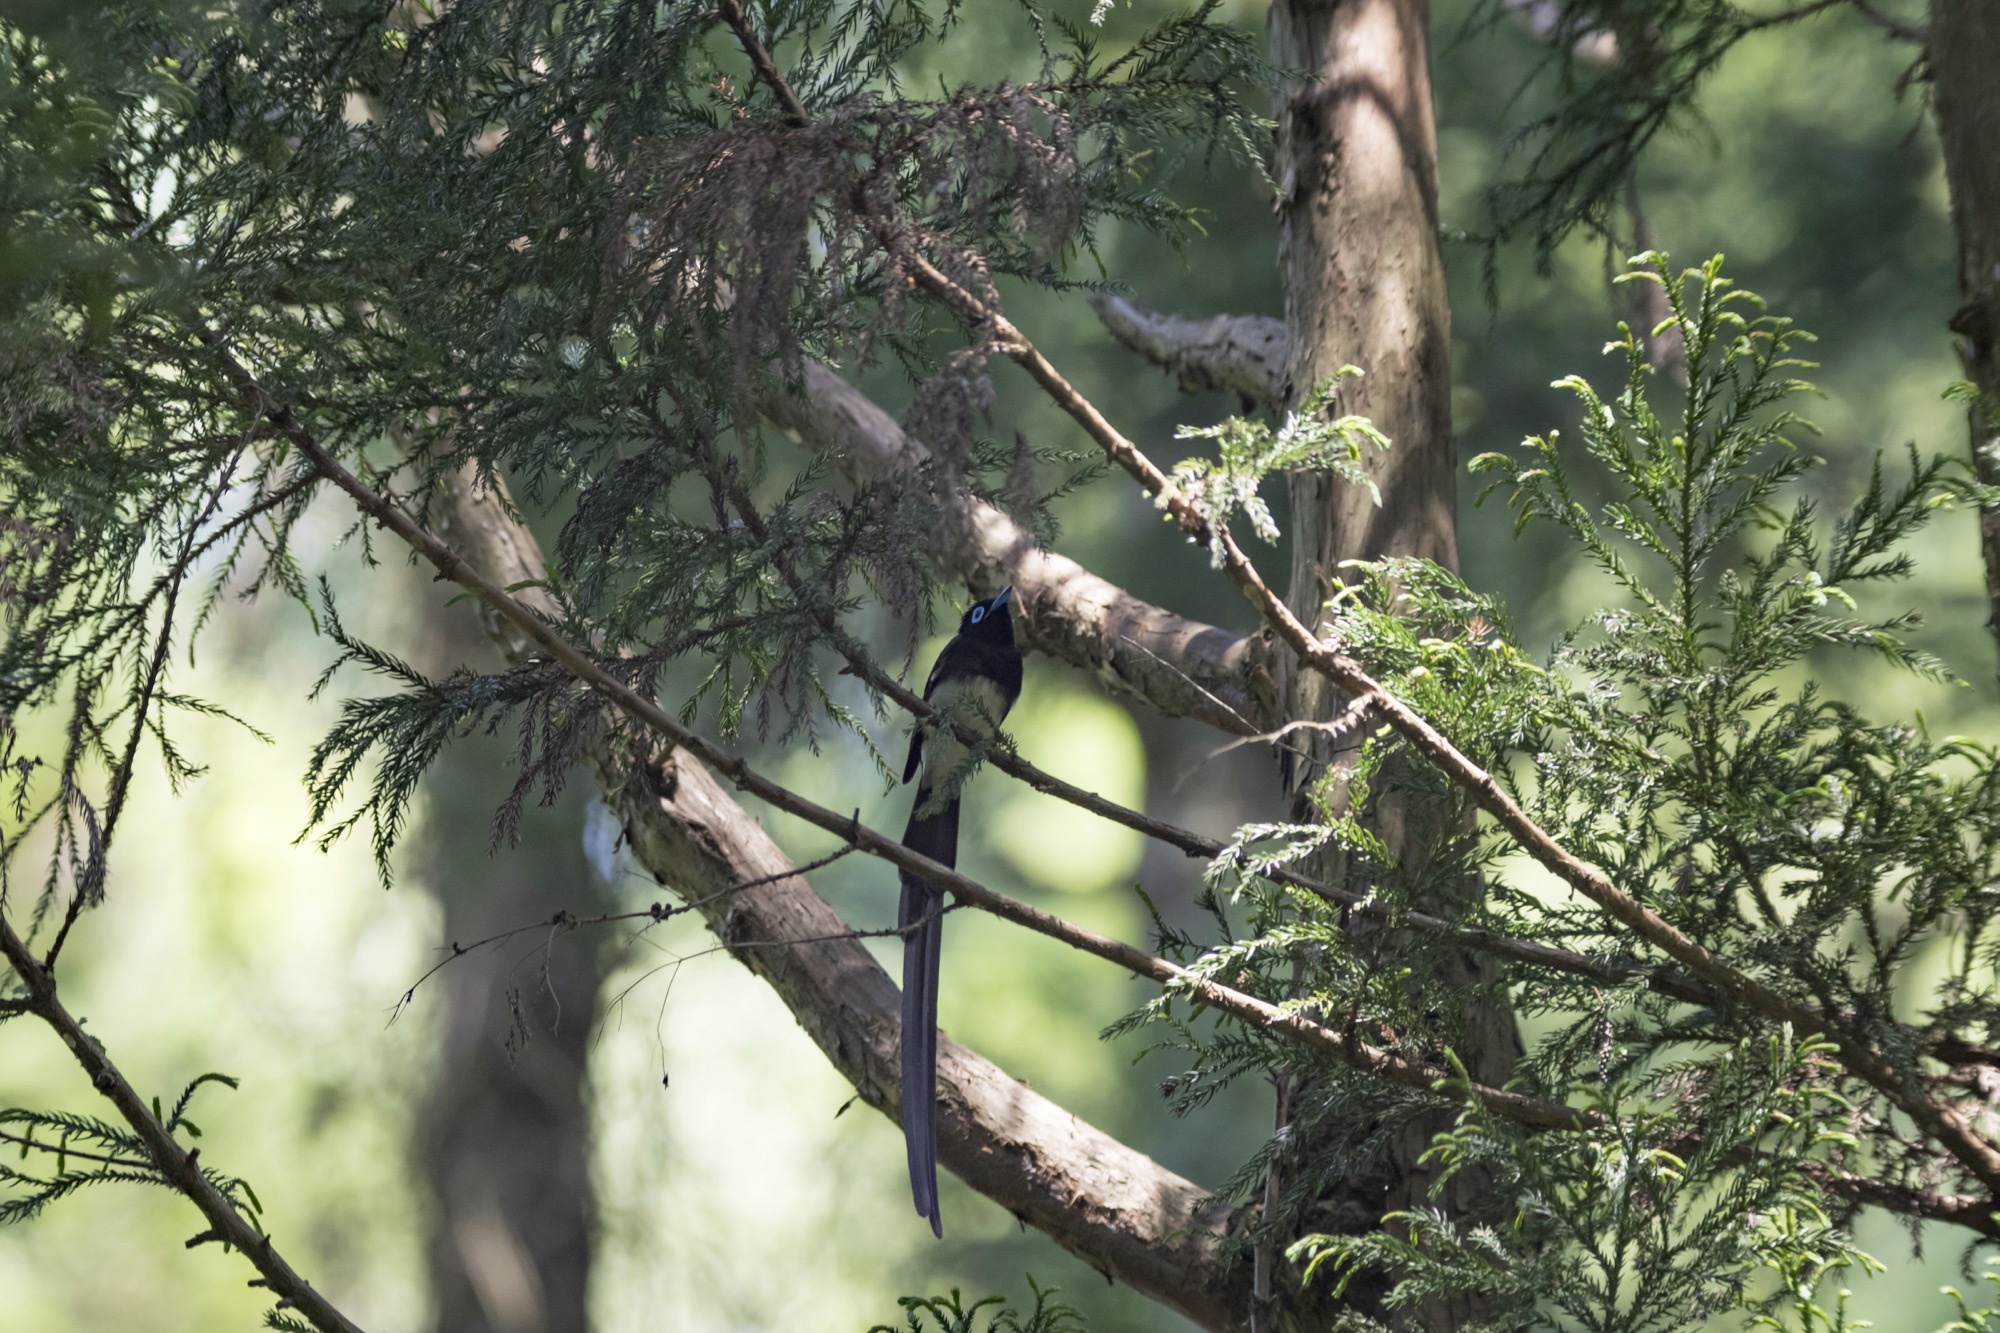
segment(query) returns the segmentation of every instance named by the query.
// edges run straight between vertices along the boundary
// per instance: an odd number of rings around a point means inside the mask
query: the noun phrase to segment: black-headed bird
[[[928,882],[906,870],[902,872],[898,922],[904,941],[901,1029],[901,1114],[916,1212],[928,1218],[935,1234],[942,1238],[936,1175],[936,1084],[938,984],[942,936],[943,894]],[[1013,638],[1010,587],[966,610],[956,635],[941,652],[924,686],[923,697],[944,717],[985,732],[997,727],[1019,697],[1023,678],[1022,658]],[[903,845],[948,867],[955,867],[961,801],[955,791],[933,813],[925,814],[935,787],[951,778],[968,757],[968,747],[948,726],[920,728],[913,734],[903,782],[922,772]]]

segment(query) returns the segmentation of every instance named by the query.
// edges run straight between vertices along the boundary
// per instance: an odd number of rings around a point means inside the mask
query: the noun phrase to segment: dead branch
[[[1173,374],[1183,392],[1229,392],[1265,410],[1280,411],[1287,398],[1288,338],[1283,320],[1257,315],[1217,315],[1203,321],[1155,311],[1112,293],[1092,293],[1089,304],[1109,332],[1127,347]]]

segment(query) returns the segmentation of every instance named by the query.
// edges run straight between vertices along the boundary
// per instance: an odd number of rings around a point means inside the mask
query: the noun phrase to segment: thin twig
[[[1870,0],[1849,0],[1853,7],[1862,15],[1886,31],[1893,39],[1923,45],[1929,42],[1929,29],[1926,25],[1901,19],[1883,12]]]
[[[738,893],[819,870],[856,851],[850,843],[819,859],[787,871],[746,880],[672,907],[656,903],[645,909],[579,918],[560,910],[552,918],[514,927],[465,944],[450,942],[446,956],[426,970],[402,993],[388,1020],[392,1025],[414,998],[419,987],[452,963],[484,948],[505,943],[521,935],[548,928],[573,929],[645,919],[649,928]],[[645,933],[638,930],[631,938]]]
[[[156,1171],[157,1167],[149,1160],[108,1156],[66,1146],[60,1143],[52,1144],[39,1141],[30,1136],[18,1135],[0,1129],[0,1142],[6,1142],[60,1157],[73,1157],[102,1164],[146,1171]]]
[[[1941,1221],[1958,1225],[1990,1239],[2000,1239],[2000,1222],[1992,1199],[1923,1189],[1850,1174],[1812,1160],[1803,1164],[1804,1174],[1832,1195],[1910,1217]]]
[[[1239,711],[1217,696],[1192,678],[1175,663],[1154,652],[1143,643],[1130,635],[1120,634],[1123,640],[1139,651],[1176,674],[1188,685],[1204,696],[1207,700],[1237,720],[1248,731],[1255,731],[1255,725]]]
[[[1851,0],[1812,0],[1812,2],[1797,7],[1741,22],[1739,30],[1744,33],[1751,33],[1800,21],[1806,18],[1813,17],[1828,10],[1848,4]]]
[[[717,11],[734,32],[757,73],[776,95],[793,125],[802,128],[810,124],[810,117],[803,104],[779,72],[771,55],[750,27],[739,0],[718,0]]]
[[[1234,738],[1209,753],[1203,762],[1207,762],[1248,744],[1276,743],[1295,731],[1310,730],[1321,733],[1329,746],[1335,744],[1351,735],[1375,708],[1377,703],[1375,696],[1363,695],[1351,699],[1338,718],[1326,721],[1314,719],[1295,719],[1274,730],[1257,735]]]

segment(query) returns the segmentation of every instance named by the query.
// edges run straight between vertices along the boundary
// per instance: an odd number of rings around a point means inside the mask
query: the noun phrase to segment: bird
[[[943,1238],[936,1172],[936,1081],[938,984],[942,937],[943,894],[931,882],[903,869],[897,925],[904,939],[901,1020],[901,1115],[916,1213],[929,1219],[934,1235]],[[985,732],[997,728],[1019,697],[1023,681],[1022,656],[1013,638],[1010,586],[965,610],[957,634],[943,647],[926,681],[922,697],[943,717]],[[926,814],[935,788],[950,781],[968,756],[968,746],[948,726],[920,727],[913,734],[903,777],[905,785],[921,774],[902,845],[950,868],[956,865],[960,798],[954,790],[934,812]]]

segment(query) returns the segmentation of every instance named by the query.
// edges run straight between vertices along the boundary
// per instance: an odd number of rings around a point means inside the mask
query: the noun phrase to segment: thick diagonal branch
[[[997,508],[967,496],[940,497],[930,556],[945,577],[989,591],[1012,582],[1021,630],[1028,646],[1089,671],[1110,694],[1148,704],[1169,715],[1189,717],[1241,737],[1270,729],[1275,698],[1260,658],[1261,641],[1181,617],[1141,600],[1063,556],[1041,548],[1027,531]],[[912,496],[925,494],[918,477],[929,452],[870,399],[822,364],[806,362],[801,394],[771,393],[758,405],[768,419],[813,452],[825,453],[848,480],[857,485],[896,483]]]
[[[640,865],[693,903],[737,959],[770,984],[836,1069],[879,1112],[895,1118],[899,1099],[898,994],[886,973],[857,940],[836,938],[846,927],[757,824],[699,763],[674,751],[639,752],[607,736],[592,747],[589,757]],[[1096,1268],[1213,1330],[1235,1329],[1247,1304],[1248,1267],[1224,1251],[1228,1210],[1221,1200],[1040,1096],[967,1048],[945,1039],[940,1044],[941,1160],[950,1171]],[[534,542],[495,495],[480,493],[467,473],[454,481],[450,511],[455,543],[510,586],[540,578],[541,564]],[[482,603],[488,631],[517,662],[539,650],[533,641]]]

